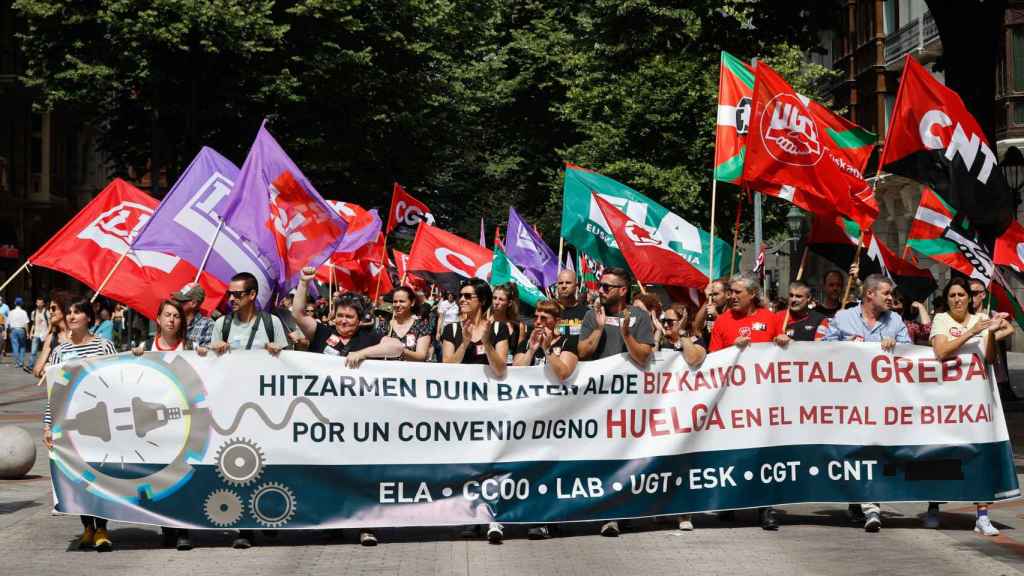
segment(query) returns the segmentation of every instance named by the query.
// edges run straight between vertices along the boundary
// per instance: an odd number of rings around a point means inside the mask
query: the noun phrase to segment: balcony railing
[[[925,12],[922,18],[916,18],[885,38],[885,60],[887,66],[896,63],[906,54],[913,51],[923,52],[928,45],[939,38],[937,26],[930,12]]]

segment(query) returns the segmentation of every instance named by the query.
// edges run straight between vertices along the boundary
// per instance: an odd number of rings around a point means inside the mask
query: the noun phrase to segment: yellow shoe
[[[79,549],[92,549],[95,545],[95,538],[96,534],[93,528],[89,527],[84,529],[84,531],[80,538],[78,545]]]
[[[95,533],[94,543],[95,549],[99,552],[106,552],[112,550],[112,543],[106,529],[98,529]]]

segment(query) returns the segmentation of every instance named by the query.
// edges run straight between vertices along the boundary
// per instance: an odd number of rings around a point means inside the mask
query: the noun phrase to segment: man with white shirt
[[[12,354],[18,367],[25,371],[30,371],[25,362],[25,354],[27,346],[27,331],[29,323],[29,318],[27,313],[22,307],[23,301],[21,297],[15,297],[15,307],[9,311],[7,322],[12,349]]]
[[[46,307],[46,303],[44,298],[40,297],[35,300],[35,307],[30,316],[30,328],[31,350],[30,360],[27,367],[26,371],[30,371],[35,365],[37,356],[49,332],[49,312]]]

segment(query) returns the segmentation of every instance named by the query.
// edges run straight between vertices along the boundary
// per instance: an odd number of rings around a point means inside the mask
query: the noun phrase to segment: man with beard
[[[780,323],[785,322],[784,333],[788,338],[798,341],[815,341],[823,339],[828,327],[829,319],[816,310],[809,308],[812,299],[810,287],[802,281],[793,281],[789,284],[788,317],[787,319],[787,310],[782,310],[776,313]]]
[[[693,333],[707,341],[710,336],[715,320],[725,311],[728,305],[729,293],[728,287],[729,283],[727,278],[720,278],[709,283],[705,288],[706,304],[700,307],[694,315],[693,322]]]

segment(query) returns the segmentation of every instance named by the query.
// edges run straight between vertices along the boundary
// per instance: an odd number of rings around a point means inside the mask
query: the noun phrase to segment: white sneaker
[[[601,527],[600,532],[601,535],[607,537],[618,537],[620,533],[619,524],[615,521],[611,521],[606,523]]]
[[[494,544],[498,544],[502,543],[503,537],[503,526],[499,523],[490,523],[488,527],[487,534],[487,538],[490,543]]]
[[[976,532],[988,536],[998,536],[1001,532],[993,526],[988,516],[986,515],[977,518],[974,530]]]
[[[682,531],[693,531],[694,527],[690,515],[684,515],[679,517],[678,528]]]

